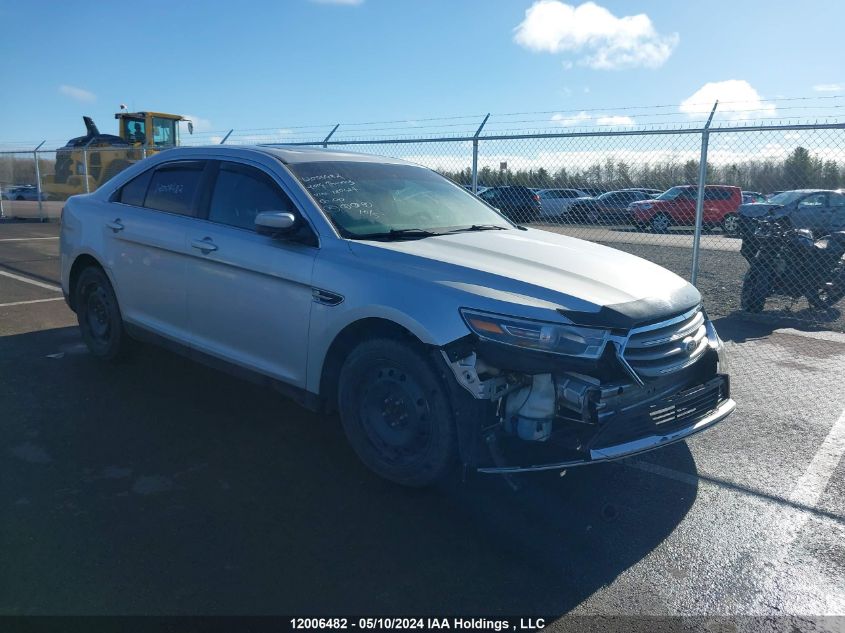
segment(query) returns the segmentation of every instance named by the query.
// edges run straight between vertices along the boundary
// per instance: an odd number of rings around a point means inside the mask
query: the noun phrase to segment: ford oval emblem
[[[692,337],[688,337],[682,341],[683,348],[686,353],[692,353],[696,349],[697,345],[696,341]]]

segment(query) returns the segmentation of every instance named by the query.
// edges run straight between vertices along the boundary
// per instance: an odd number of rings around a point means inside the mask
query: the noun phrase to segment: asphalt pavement
[[[519,477],[516,493],[498,477],[479,475],[423,491],[408,491],[379,480],[359,464],[344,440],[337,418],[314,415],[276,394],[152,347],[140,347],[128,361],[107,365],[92,358],[81,343],[74,316],[59,298],[56,224],[0,223],[0,614],[414,614],[794,616],[798,624],[834,631],[844,620],[817,620],[820,615],[845,615],[845,388],[845,334],[780,319],[753,322],[726,306],[716,323],[728,346],[737,412],[721,425],[686,442],[618,463]],[[681,257],[661,250],[683,247],[648,244],[650,257]]]

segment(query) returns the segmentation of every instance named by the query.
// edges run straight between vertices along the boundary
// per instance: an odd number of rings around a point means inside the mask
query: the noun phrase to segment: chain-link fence
[[[735,314],[773,316],[798,325],[845,331],[845,239],[845,171],[845,123],[743,126],[600,129],[535,133],[489,130],[484,119],[460,122],[460,129],[452,136],[375,138],[335,129],[285,132],[289,144],[314,145],[386,155],[415,162],[437,170],[520,223],[600,243],[649,259],[693,281],[699,288],[712,317]],[[67,196],[93,191],[124,168],[163,148],[85,146],[0,153],[1,216],[50,220],[58,217]],[[232,143],[271,141],[279,135],[249,133],[204,139]]]

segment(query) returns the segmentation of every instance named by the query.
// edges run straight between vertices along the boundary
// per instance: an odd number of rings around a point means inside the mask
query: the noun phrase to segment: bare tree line
[[[568,188],[593,187],[608,190],[636,187],[666,189],[674,185],[697,184],[699,176],[699,160],[634,163],[609,157],[603,162],[598,162],[579,168],[562,168],[552,171],[544,168],[521,170],[498,170],[485,166],[479,170],[478,184],[482,186],[519,185],[537,188]],[[743,190],[767,193],[777,190],[810,188],[835,189],[845,187],[845,164],[813,155],[804,147],[798,147],[786,158],[781,160],[771,159],[750,159],[745,161],[723,164],[707,164],[707,183],[740,186]],[[468,185],[472,182],[471,168],[456,171],[440,170],[444,175],[461,184]]]
[[[632,187],[663,189],[679,184],[697,184],[699,165],[697,160],[634,163],[609,157],[603,161],[577,168],[506,170],[502,171],[487,167],[480,168],[478,181],[481,186],[495,186],[504,184],[521,185],[538,188],[564,188],[595,187],[609,190]],[[745,190],[767,193],[777,190],[808,188],[836,189],[845,187],[845,164],[812,154],[805,147],[796,147],[786,159],[756,159],[724,164],[707,164],[707,183],[735,185]],[[36,184],[35,160],[33,156],[6,154],[0,156],[0,185]],[[472,175],[470,166],[459,171],[439,170],[442,174],[461,184],[472,184]],[[39,157],[41,174],[53,174],[55,161],[53,157]]]

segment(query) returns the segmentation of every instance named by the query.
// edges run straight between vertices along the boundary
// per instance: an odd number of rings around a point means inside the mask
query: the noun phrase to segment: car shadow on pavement
[[[772,311],[761,314],[752,314],[741,311],[736,311],[729,315],[712,319],[722,340],[740,343],[748,341],[767,337],[777,330],[789,328],[805,332],[828,332],[832,329],[824,323],[829,322],[836,322],[842,314],[836,307],[825,311],[811,311],[816,318],[812,321],[800,316],[803,312],[790,312]]]
[[[226,376],[156,348],[143,347],[129,360],[116,365],[99,363],[86,352],[75,327],[0,337],[0,392],[4,421],[0,467],[0,557],[0,613],[173,614],[447,615],[452,614],[562,615],[648,555],[678,526],[695,500],[698,488],[616,463],[520,477],[521,490],[515,493],[498,477],[477,475],[427,490],[406,490],[383,481],[364,470],[346,444],[337,419],[310,413],[267,389]],[[695,475],[695,464],[684,443],[663,449],[676,468]]]

